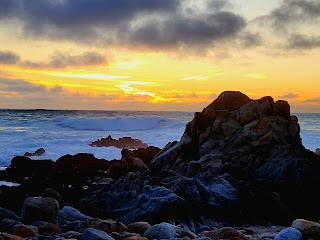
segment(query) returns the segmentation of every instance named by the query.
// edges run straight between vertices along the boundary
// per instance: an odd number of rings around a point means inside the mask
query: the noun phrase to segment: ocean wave
[[[78,130],[90,130],[113,131],[131,131],[146,130],[156,128],[160,122],[165,120],[158,116],[145,116],[139,117],[135,116],[107,118],[74,118],[66,116],[61,116],[54,119],[58,126],[66,127]]]

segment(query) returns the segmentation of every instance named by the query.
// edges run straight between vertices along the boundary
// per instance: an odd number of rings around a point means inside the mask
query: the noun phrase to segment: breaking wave
[[[135,117],[137,116],[106,118],[74,118],[66,116],[61,116],[54,119],[58,126],[66,127],[78,130],[90,130],[113,131],[129,131],[146,130],[156,128],[160,122],[165,119],[157,116],[149,116]]]

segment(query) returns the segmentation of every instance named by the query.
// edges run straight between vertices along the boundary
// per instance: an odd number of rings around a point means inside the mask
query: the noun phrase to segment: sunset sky
[[[0,0],[0,108],[17,108],[135,110],[163,110],[200,111],[224,90],[239,90],[254,99],[269,95],[276,100],[285,99],[292,105],[292,112],[320,112],[320,0]]]

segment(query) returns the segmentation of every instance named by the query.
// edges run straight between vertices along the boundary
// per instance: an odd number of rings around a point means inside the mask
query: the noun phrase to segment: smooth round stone
[[[294,228],[290,227],[289,227],[287,228],[286,228],[281,231],[275,236],[274,240],[300,240],[302,237],[302,235],[300,231]]]
[[[175,237],[176,233],[176,232],[174,228],[171,224],[165,223],[161,223],[152,226],[144,233],[143,237],[145,237],[149,239],[155,239],[153,240],[159,239],[157,240],[164,239],[171,239]]]

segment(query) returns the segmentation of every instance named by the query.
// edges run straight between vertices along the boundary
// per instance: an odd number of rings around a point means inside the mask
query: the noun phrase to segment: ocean
[[[47,159],[56,160],[60,157],[67,154],[74,154],[82,152],[95,154],[95,157],[109,160],[121,158],[121,150],[114,147],[92,147],[88,144],[100,138],[105,138],[109,135],[116,139],[127,136],[140,140],[149,145],[156,146],[162,148],[169,142],[180,139],[185,129],[186,124],[192,120],[194,112],[166,112],[134,111],[103,111],[49,110],[0,110],[0,166],[5,167],[9,165],[12,158],[18,155],[22,155],[26,152],[33,152],[40,148],[45,148],[45,154],[39,157],[30,157],[33,159]],[[299,113],[295,114],[298,118],[301,129],[301,136],[305,147],[313,151],[320,146],[320,114]]]

